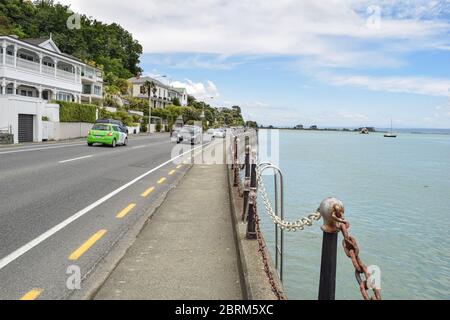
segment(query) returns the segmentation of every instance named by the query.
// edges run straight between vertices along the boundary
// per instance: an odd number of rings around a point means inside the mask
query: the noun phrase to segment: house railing
[[[17,68],[24,70],[30,71],[34,73],[40,74],[41,67],[39,63],[31,61],[26,60],[19,57],[17,57]],[[61,69],[57,69],[56,76],[57,78],[74,82],[76,81],[76,73],[66,71]],[[42,74],[48,76],[55,76],[55,71],[54,67],[50,67],[42,64]],[[5,59],[6,61],[6,65],[14,66],[14,56],[6,55]],[[4,61],[1,54],[0,62]]]
[[[17,58],[17,67],[22,69],[35,71],[39,72],[40,68],[40,64],[35,62],[29,61],[21,58]]]
[[[9,65],[14,65],[14,57],[10,55],[6,55],[6,64]]]
[[[51,67],[44,65],[42,67],[42,73],[48,75],[54,75],[55,71],[54,67]]]
[[[57,69],[57,77],[61,78],[66,80],[75,81],[75,73],[68,72],[60,69]]]

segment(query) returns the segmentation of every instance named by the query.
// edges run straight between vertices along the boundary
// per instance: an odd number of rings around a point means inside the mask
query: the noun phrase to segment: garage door
[[[19,143],[26,142],[33,142],[33,115],[31,115],[19,114],[18,131],[18,137]]]

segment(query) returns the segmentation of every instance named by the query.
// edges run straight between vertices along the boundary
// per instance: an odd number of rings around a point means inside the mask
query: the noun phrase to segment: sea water
[[[360,249],[360,257],[366,265],[376,265],[381,269],[382,298],[387,299],[450,299],[450,135],[428,131],[423,134],[402,132],[396,139],[386,138],[380,133],[365,135],[353,132],[301,131],[281,130],[279,134],[280,152],[280,166],[284,173],[285,187],[285,215],[287,219],[294,220],[314,211],[325,197],[332,196],[341,199],[345,206],[345,215],[350,223],[350,234],[357,239]],[[285,232],[284,273],[284,286],[289,299],[317,299],[320,268],[322,234],[319,221],[313,226],[294,233]],[[338,249],[336,299],[361,299],[351,260],[343,252],[340,235]],[[262,230],[273,255],[274,227],[259,200],[259,212],[262,219]],[[265,177],[268,192],[273,191],[273,177]]]

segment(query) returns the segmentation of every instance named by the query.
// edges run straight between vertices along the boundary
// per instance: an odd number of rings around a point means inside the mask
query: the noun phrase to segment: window
[[[94,86],[94,94],[98,96],[102,95],[101,94],[101,87],[99,86]]]
[[[32,56],[27,54],[21,53],[17,55],[20,57],[18,58],[22,58],[21,59],[33,62],[35,62],[35,58]]]
[[[91,85],[83,85],[83,94],[91,94]]]
[[[20,95],[23,96],[34,97],[33,90],[21,89],[19,92]]]
[[[140,92],[141,94],[145,94],[145,87],[144,86],[140,86]]]
[[[72,96],[71,94],[63,92],[58,92],[57,96],[57,100],[70,102],[73,101]]]
[[[54,64],[51,62],[47,61],[43,61],[42,64],[46,66],[54,68]]]
[[[95,124],[92,128],[92,130],[106,131],[110,131],[110,127],[109,125],[101,124]]]

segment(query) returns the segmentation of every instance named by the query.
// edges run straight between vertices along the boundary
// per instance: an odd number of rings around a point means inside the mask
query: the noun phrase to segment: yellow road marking
[[[43,290],[41,289],[33,289],[21,297],[20,300],[34,300],[40,295]]]
[[[84,243],[69,256],[69,260],[76,260],[78,259],[91,247],[101,238],[102,238],[107,231],[103,229],[99,231],[92,236]]]
[[[129,205],[120,212],[117,214],[116,218],[121,219],[125,217],[125,216],[137,205],[133,203]]]
[[[153,187],[152,187],[148,189],[141,194],[142,197],[146,197],[156,189]]]
[[[173,175],[176,171],[177,170],[173,170],[169,172],[169,175]]]
[[[183,166],[181,164],[177,166],[176,169],[179,169]]]
[[[160,184],[164,183],[166,180],[165,176],[164,178],[162,178],[156,183]]]

